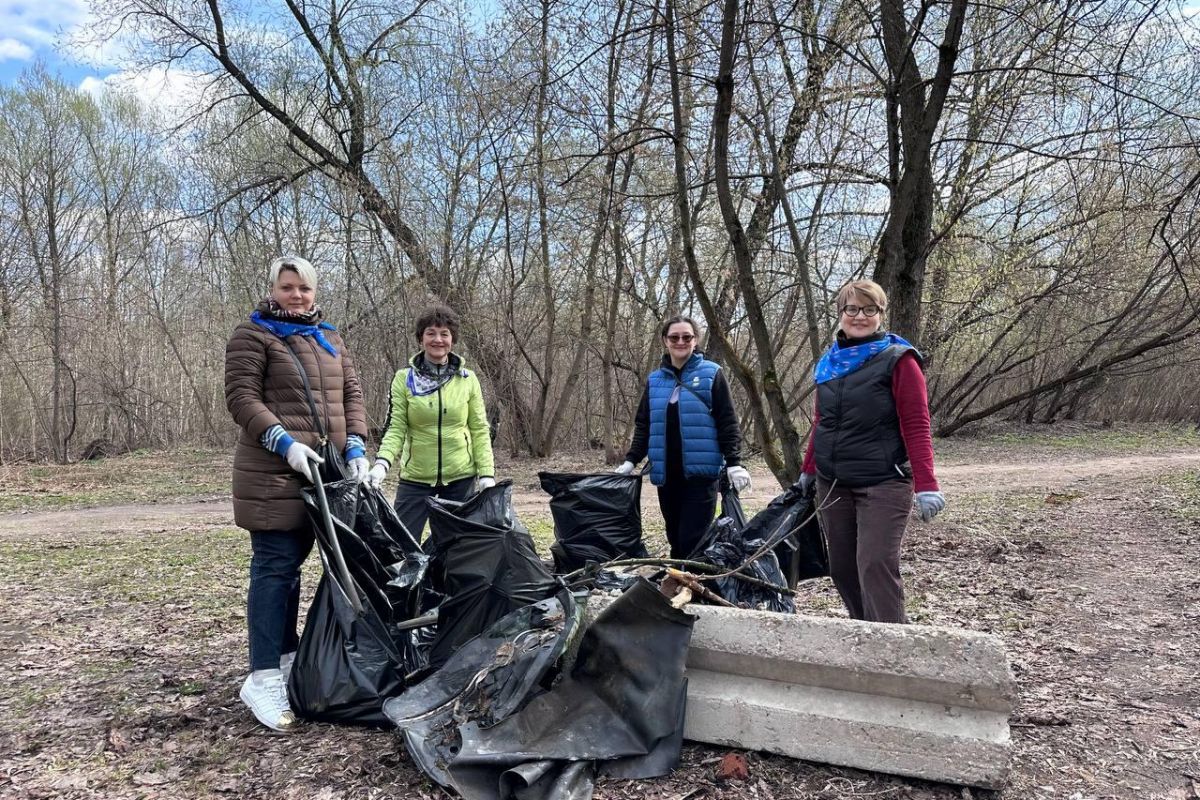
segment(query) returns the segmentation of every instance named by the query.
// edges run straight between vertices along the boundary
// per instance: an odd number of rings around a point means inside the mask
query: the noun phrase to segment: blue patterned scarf
[[[336,331],[335,327],[328,323],[307,324],[282,320],[264,314],[257,309],[250,316],[251,321],[257,324],[281,338],[285,338],[292,335],[309,336],[316,340],[320,346],[334,356],[338,356],[338,351],[323,335],[323,330]]]
[[[868,361],[894,344],[898,344],[913,348],[911,344],[901,337],[892,333],[887,333],[880,338],[857,345],[842,346],[836,339],[822,356],[814,368],[814,382],[820,384],[841,378],[859,369]]]

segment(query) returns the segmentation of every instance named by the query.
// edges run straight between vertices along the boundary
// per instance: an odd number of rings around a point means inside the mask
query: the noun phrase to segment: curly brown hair
[[[453,343],[457,343],[459,339],[459,319],[456,313],[446,305],[434,305],[423,310],[416,320],[414,328],[415,336],[418,343],[422,342],[422,337],[425,330],[430,327],[444,327],[450,330]]]

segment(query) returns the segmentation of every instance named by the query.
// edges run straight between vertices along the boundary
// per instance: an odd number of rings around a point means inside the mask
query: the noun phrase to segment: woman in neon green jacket
[[[416,320],[415,335],[423,350],[412,357],[409,366],[397,372],[390,387],[388,417],[382,442],[367,480],[373,487],[380,487],[390,467],[399,462],[401,472],[394,506],[403,523],[413,535],[420,537],[428,517],[428,496],[463,501],[473,493],[477,479],[480,489],[495,485],[492,448],[480,383],[475,374],[463,367],[463,359],[450,349],[458,338],[458,316],[447,306],[434,306],[424,311]]]

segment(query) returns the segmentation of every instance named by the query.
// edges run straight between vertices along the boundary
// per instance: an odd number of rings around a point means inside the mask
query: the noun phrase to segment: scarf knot
[[[313,323],[293,322],[267,315],[259,310],[255,310],[250,316],[251,321],[281,338],[296,335],[311,337],[324,349],[333,356],[338,356],[338,351],[323,335],[324,331],[336,331],[336,327],[324,321]]]

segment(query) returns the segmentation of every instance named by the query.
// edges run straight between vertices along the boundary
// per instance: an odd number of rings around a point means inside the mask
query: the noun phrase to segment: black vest
[[[911,476],[907,453],[901,433],[892,388],[892,373],[897,360],[913,348],[895,344],[867,361],[864,366],[844,377],[818,385],[817,392],[820,417],[814,436],[814,453],[817,471],[823,477],[848,487],[862,487]]]

